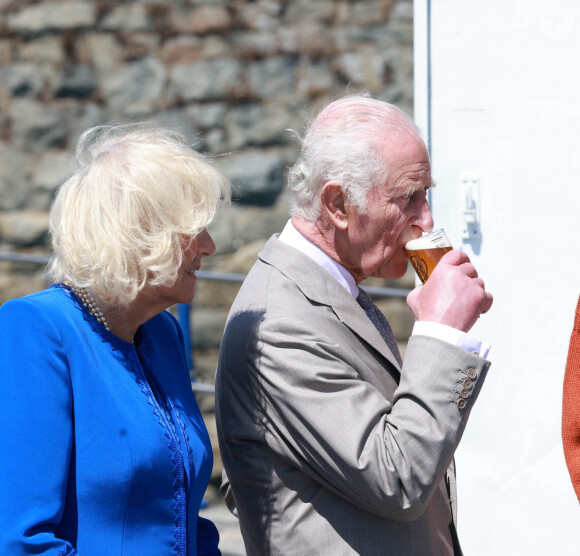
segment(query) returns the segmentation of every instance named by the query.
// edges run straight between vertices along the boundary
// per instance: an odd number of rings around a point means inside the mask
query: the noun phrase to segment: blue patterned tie
[[[402,368],[402,360],[397,343],[394,336],[392,329],[384,315],[377,307],[368,293],[361,288],[359,288],[359,293],[356,299],[359,304],[364,310],[367,315],[377,329],[399,363]]]

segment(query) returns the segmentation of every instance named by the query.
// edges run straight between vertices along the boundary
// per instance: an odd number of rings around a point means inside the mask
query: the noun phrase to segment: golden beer
[[[414,269],[422,283],[425,283],[442,257],[448,252],[453,249],[443,229],[440,229],[424,235],[420,238],[408,242],[405,247],[407,254]]]

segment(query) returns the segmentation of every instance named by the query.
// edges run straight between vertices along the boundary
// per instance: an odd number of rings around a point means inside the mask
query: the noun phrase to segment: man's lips
[[[403,247],[410,241],[420,238],[423,234],[420,232],[417,234],[410,234],[409,237],[406,238],[403,243]]]

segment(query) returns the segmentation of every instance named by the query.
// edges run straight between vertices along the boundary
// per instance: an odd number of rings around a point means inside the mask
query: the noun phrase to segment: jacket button
[[[467,401],[463,398],[461,398],[457,400],[457,405],[459,409],[463,409],[466,407],[467,403]]]
[[[473,383],[471,379],[467,378],[465,378],[464,380],[463,378],[462,384],[464,388],[469,389],[472,387]]]
[[[470,368],[466,370],[467,374],[467,377],[472,380],[474,380],[477,376],[477,374],[474,368]]]

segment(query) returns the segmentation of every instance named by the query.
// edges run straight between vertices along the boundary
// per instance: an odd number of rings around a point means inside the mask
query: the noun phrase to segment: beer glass
[[[425,234],[421,237],[414,240],[409,241],[405,246],[406,251],[412,265],[422,283],[425,283],[444,254],[452,250],[452,246],[443,229],[438,229]]]

